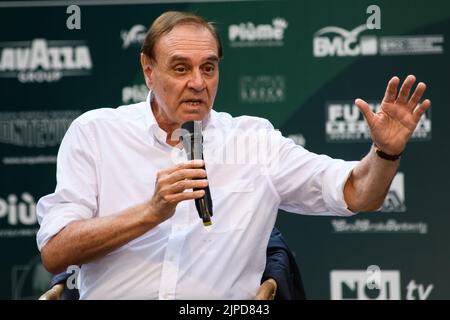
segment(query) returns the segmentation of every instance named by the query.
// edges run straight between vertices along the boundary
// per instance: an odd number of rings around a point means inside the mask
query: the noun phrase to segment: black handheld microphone
[[[188,158],[188,160],[192,160],[199,159],[203,160],[203,144],[202,129],[201,122],[195,121],[189,121],[182,125],[182,142]],[[209,186],[203,188],[193,188],[194,191],[200,190],[204,190],[205,192],[204,196],[200,198],[195,199],[195,203],[199,216],[203,221],[204,226],[208,226],[212,224],[211,217],[213,214],[213,208],[211,196]],[[203,169],[206,170],[204,165]]]

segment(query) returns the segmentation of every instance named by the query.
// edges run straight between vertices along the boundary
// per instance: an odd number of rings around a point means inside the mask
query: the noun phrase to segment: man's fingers
[[[185,162],[180,163],[174,166],[164,169],[160,171],[159,172],[160,175],[167,175],[172,173],[178,170],[185,169],[189,169],[200,168],[204,167],[204,161],[199,159],[197,160],[192,160]]]
[[[402,104],[406,104],[408,102],[408,98],[410,93],[410,91],[416,79],[415,76],[411,75],[409,75],[404,81],[402,85],[397,98],[397,102]]]
[[[397,93],[397,89],[399,82],[399,78],[395,76],[389,81],[389,82],[386,89],[385,95],[383,101],[391,103],[391,102],[395,102]]]
[[[426,89],[426,87],[425,83],[421,82],[417,85],[417,86],[408,103],[411,110],[414,110],[421,98]]]
[[[182,169],[177,171],[176,171],[166,176],[165,176],[164,180],[159,180],[162,182],[170,184],[187,179],[204,178],[206,178],[206,171],[203,169]]]
[[[418,108],[414,111],[413,115],[416,122],[418,122],[422,116],[431,105],[431,104],[430,100],[427,99],[423,101]]]
[[[355,100],[355,104],[360,110],[363,114],[365,118],[369,125],[370,126],[371,126],[373,119],[373,115],[374,115],[369,105],[363,100],[358,98],[358,99]]]
[[[176,194],[184,191],[184,190],[196,188],[204,188],[208,186],[208,182],[205,178],[200,180],[187,180],[179,181],[169,187],[168,192],[170,194]]]
[[[166,196],[165,199],[168,202],[173,203],[175,204],[185,200],[189,200],[199,198],[203,196],[204,196],[205,192],[204,190],[197,190],[199,191],[189,192],[183,192]]]

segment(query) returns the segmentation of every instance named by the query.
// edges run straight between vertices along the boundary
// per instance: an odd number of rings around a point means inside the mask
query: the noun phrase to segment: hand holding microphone
[[[182,125],[183,132],[181,137],[182,139],[183,146],[187,154],[188,160],[195,160],[199,159],[203,160],[203,140],[201,122],[194,121],[190,121]],[[213,214],[213,209],[212,200],[210,192],[209,186],[205,186],[207,187],[193,188],[194,193],[203,189],[205,194],[201,197],[195,199],[195,204],[200,218],[202,219],[205,226],[208,226],[212,224],[211,217]],[[205,169],[204,165],[202,169]]]
[[[156,221],[160,223],[172,217],[179,202],[187,200],[196,199],[204,196],[205,192],[202,188],[207,187],[208,183],[206,179],[206,173],[203,161],[198,160],[184,162],[162,170],[157,173],[154,194],[149,202],[149,214],[153,217],[151,221]],[[190,193],[189,189],[195,190]]]

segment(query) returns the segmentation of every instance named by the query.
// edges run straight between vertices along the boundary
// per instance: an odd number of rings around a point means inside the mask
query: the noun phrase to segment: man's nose
[[[194,90],[198,91],[202,91],[205,87],[205,80],[200,70],[197,69],[192,72],[191,77],[189,80],[188,85],[188,87]]]

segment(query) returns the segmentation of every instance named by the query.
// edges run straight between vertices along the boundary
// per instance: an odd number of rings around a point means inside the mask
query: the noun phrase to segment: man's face
[[[218,65],[219,61],[217,44],[215,39],[208,29],[202,26],[193,24],[183,24],[175,27],[168,33],[162,36],[157,42],[155,48],[155,61],[150,61],[148,57],[142,55],[141,60],[146,80],[147,86],[152,89],[155,98],[153,106],[156,119],[161,125],[171,127],[180,125],[187,121],[202,120],[209,112],[213,104],[217,91],[219,75]]]

